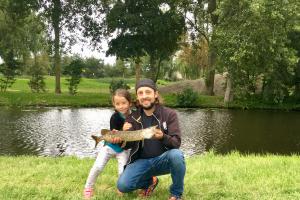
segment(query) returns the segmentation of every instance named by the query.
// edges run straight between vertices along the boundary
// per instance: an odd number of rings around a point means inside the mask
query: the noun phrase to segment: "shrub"
[[[65,70],[65,74],[69,76],[66,80],[68,82],[68,86],[69,92],[71,95],[75,95],[77,92],[77,88],[80,82],[81,78],[81,74],[84,67],[84,64],[81,59],[75,59],[77,60],[73,60],[68,66],[66,66]]]
[[[45,87],[44,76],[40,74],[33,74],[29,82],[28,83],[29,87],[30,87],[32,92],[36,92],[38,93],[42,91],[43,92],[47,91],[45,89]]]
[[[176,95],[177,105],[180,107],[195,107],[197,102],[198,97],[198,93],[196,92],[191,88],[186,88],[180,93]]]
[[[112,80],[109,87],[111,95],[112,94],[113,94],[115,90],[122,88],[128,90],[126,89],[130,89],[130,88],[125,81],[121,79],[122,80]]]

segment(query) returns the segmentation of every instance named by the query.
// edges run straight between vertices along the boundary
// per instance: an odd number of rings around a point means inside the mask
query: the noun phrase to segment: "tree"
[[[74,60],[65,68],[65,74],[69,76],[66,80],[67,80],[68,84],[69,93],[72,95],[74,95],[77,93],[77,89],[78,85],[80,82],[81,78],[81,74],[84,67],[84,62],[80,59],[79,58]]]
[[[300,30],[291,30],[293,31],[289,32],[289,36],[288,34],[290,41],[289,46],[295,50],[296,50],[298,59],[297,65],[296,63],[294,70],[295,76],[294,80],[295,90],[294,95],[297,100],[299,100],[300,98]]]
[[[31,76],[29,83],[28,82],[30,89],[31,87],[32,92],[41,92],[39,91],[45,92],[46,90],[46,86],[44,80],[45,79],[44,76],[49,71],[50,67],[49,56],[45,52],[41,52],[39,55],[35,55],[33,59],[32,58],[28,59],[26,63],[28,70],[28,74],[32,75]]]
[[[229,72],[229,84],[232,88],[236,97],[249,99],[256,94],[256,85],[258,77],[263,79],[263,96],[264,100],[277,103],[281,102],[288,96],[293,74],[293,69],[296,59],[293,51],[287,47],[288,40],[287,35],[288,31],[294,26],[295,21],[293,20],[296,10],[292,1],[284,3],[281,1],[254,1],[250,2],[245,0],[241,1],[226,1],[221,2],[218,12],[219,14],[219,22],[216,34],[216,39],[215,44],[218,49],[219,61],[219,66]],[[232,95],[224,95],[229,98]],[[225,103],[229,100],[225,98]]]
[[[61,61],[62,47],[65,47],[67,42],[70,46],[79,38],[78,31],[83,31],[84,35],[88,36],[89,27],[88,29],[86,24],[90,24],[92,18],[102,14],[102,9],[95,9],[100,7],[104,1],[84,0],[71,1],[55,0],[39,0],[39,10],[44,18],[48,21],[49,27],[49,36],[53,31],[54,35],[54,39],[50,39],[53,49],[54,53],[54,64],[56,80],[55,83],[55,93],[61,93],[60,81],[61,69]],[[70,35],[63,34],[63,30],[69,30]]]
[[[186,42],[182,47],[180,52],[178,56],[178,61],[181,62],[181,71],[185,76],[185,78],[194,79],[201,77],[205,72],[208,66],[208,47],[205,39],[201,39],[197,44],[192,45]]]
[[[189,31],[191,34],[191,38],[196,44],[200,41],[204,39],[206,42],[202,44],[207,44],[208,48],[208,63],[206,75],[206,82],[205,80],[206,85],[207,95],[213,95],[214,86],[215,66],[216,60],[217,58],[216,49],[213,43],[215,39],[215,31],[218,24],[218,16],[216,12],[217,6],[217,0],[191,0],[182,5],[184,10]],[[193,46],[197,48],[201,46]]]
[[[99,78],[104,77],[104,64],[103,60],[92,57],[91,57],[84,60],[85,66],[84,71],[83,69],[83,74],[85,77],[94,78]]]
[[[24,57],[29,54],[28,46],[26,46],[28,43],[28,38],[29,36],[26,25],[26,23],[29,23],[28,19],[30,15],[34,18],[34,14],[32,14],[32,9],[34,5],[32,1],[28,0],[21,1],[13,0],[4,0],[0,2],[0,57],[4,60],[4,64],[0,65],[0,73],[2,73],[4,77],[0,79],[0,85],[1,91],[5,91],[9,87],[15,82],[15,76],[17,75],[21,65],[24,61]]]
[[[48,47],[46,39],[45,26],[42,22],[40,17],[35,15],[30,15],[27,20],[25,25],[27,33],[27,45],[29,50],[33,55],[33,63],[30,58],[27,58],[27,67],[29,67],[28,71],[31,76],[30,80],[28,84],[32,91],[33,92],[41,92],[39,91],[45,92],[45,87],[44,76],[50,67],[49,60],[47,53]]]
[[[108,33],[117,33],[116,37],[110,40],[108,54],[118,55],[116,56],[123,59],[134,59],[138,65],[142,56],[149,55],[150,59],[151,77],[155,82],[157,80],[160,70],[160,65],[163,60],[167,59],[178,49],[180,36],[183,34],[185,29],[184,18],[181,12],[179,12],[177,8],[180,2],[180,1],[165,0],[151,1],[144,1],[140,0],[130,1],[118,1],[107,14],[107,27]],[[166,8],[168,9],[162,9],[162,7]]]

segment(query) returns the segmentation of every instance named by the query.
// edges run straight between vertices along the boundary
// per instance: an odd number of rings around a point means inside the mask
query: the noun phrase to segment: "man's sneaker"
[[[152,184],[146,189],[141,190],[141,193],[140,191],[139,196],[143,197],[147,197],[151,196],[151,195],[158,184],[159,182],[158,178],[155,176],[153,176],[152,179]]]
[[[84,199],[91,199],[93,195],[93,189],[91,188],[85,188],[83,192]]]
[[[180,197],[174,196],[170,196],[169,200],[184,200]]]

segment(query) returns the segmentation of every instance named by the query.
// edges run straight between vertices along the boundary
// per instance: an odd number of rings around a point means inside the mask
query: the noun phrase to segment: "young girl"
[[[105,141],[105,144],[100,150],[97,157],[95,162],[90,172],[85,185],[84,194],[85,199],[90,199],[93,195],[93,188],[95,184],[97,178],[111,157],[115,156],[118,161],[118,175],[120,176],[123,171],[125,165],[127,161],[129,154],[129,150],[124,150],[117,144],[113,144]],[[125,121],[126,116],[130,114],[131,110],[130,111],[131,103],[131,98],[130,94],[127,90],[123,89],[117,89],[114,93],[112,97],[112,102],[115,109],[115,113],[111,116],[110,121],[110,130],[122,130],[123,125]]]

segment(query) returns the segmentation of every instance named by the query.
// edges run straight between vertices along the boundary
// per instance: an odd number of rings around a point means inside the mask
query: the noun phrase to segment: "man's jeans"
[[[161,155],[153,158],[145,159],[138,159],[132,163],[127,166],[119,178],[117,186],[119,190],[124,193],[132,191],[138,189],[145,189],[149,187],[152,183],[152,177],[171,173],[172,183],[170,187],[170,191],[171,195],[180,197],[183,193],[184,179],[186,168],[183,153],[178,149],[172,149],[165,152]]]

